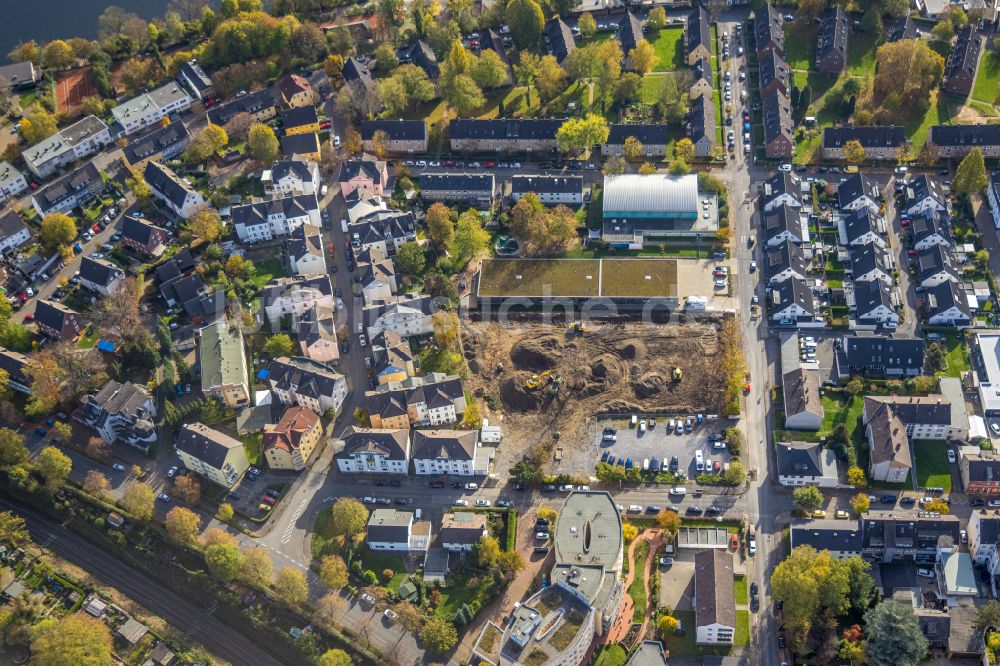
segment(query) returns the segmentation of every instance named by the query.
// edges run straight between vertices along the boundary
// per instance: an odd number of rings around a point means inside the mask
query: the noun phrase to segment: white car
[[[757,268],[757,264],[755,260],[751,260],[749,267],[750,272],[755,272]]]
[[[647,428],[647,423],[645,420],[641,420],[639,424],[639,432],[645,432]]]
[[[726,443],[723,441],[717,441],[712,444],[713,449],[721,450],[726,448]]]
[[[178,471],[178,467],[177,466],[173,466],[168,470],[167,474],[167,478],[174,478],[176,475]]]
[[[158,495],[158,500],[162,501],[163,502],[169,502],[171,501],[169,496],[165,493],[162,493]]]
[[[924,568],[917,568],[917,575],[922,577],[929,578],[934,578],[935,576],[932,570]]]
[[[994,508],[1000,507],[1000,500],[993,499],[988,501],[987,504],[989,507]]]
[[[480,507],[487,507],[491,506],[491,502],[489,500],[483,499],[477,499],[475,502],[475,506]]]
[[[428,163],[424,160],[419,160],[415,163],[417,167],[426,167]]]
[[[468,501],[463,499],[458,499],[453,502],[453,504],[457,506],[461,506],[465,507],[469,505]]]
[[[567,484],[565,485],[560,485],[559,487],[559,491],[562,492],[570,492],[574,490],[574,486],[572,485]]]
[[[949,463],[954,464],[957,462],[957,458],[954,450],[949,449],[947,452],[947,455]]]
[[[752,556],[753,555],[755,555],[756,551],[756,543],[754,539],[750,539],[748,543],[748,554]]]
[[[538,540],[545,541],[549,540],[550,536],[551,535],[547,532],[537,532],[534,537]]]
[[[661,566],[670,566],[674,563],[674,559],[671,557],[662,557],[658,560]]]
[[[989,427],[992,434],[996,437],[1000,437],[1000,425],[994,422],[995,423],[990,423]]]
[[[398,618],[398,614],[390,609],[388,608],[384,610],[383,614],[387,621],[391,623],[395,622]]]
[[[685,495],[687,491],[686,487],[680,486],[670,487],[669,494],[672,495]]]

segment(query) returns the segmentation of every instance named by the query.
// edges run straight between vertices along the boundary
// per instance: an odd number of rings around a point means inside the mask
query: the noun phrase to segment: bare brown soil
[[[580,441],[588,418],[597,413],[720,413],[725,382],[720,371],[719,321],[705,320],[698,323],[660,325],[637,323],[593,325],[582,337],[565,326],[523,322],[514,327],[505,327],[495,322],[463,322],[463,348],[470,370],[470,383],[477,396],[494,398],[487,403],[500,406],[499,415],[486,408],[485,417],[504,423],[505,436],[528,446],[550,438],[557,430],[563,440]],[[524,386],[529,376],[551,370],[536,390]],[[557,394],[551,397],[550,390],[557,377],[562,380]],[[679,366],[684,376],[678,382],[671,377],[674,368]]]

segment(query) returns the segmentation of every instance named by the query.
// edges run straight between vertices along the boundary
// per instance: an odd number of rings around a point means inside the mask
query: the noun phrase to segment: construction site
[[[485,401],[483,417],[504,428],[504,438],[522,452],[539,443],[559,439],[563,450],[586,446],[586,425],[594,414],[719,414],[724,402],[725,379],[721,371],[722,349],[719,330],[725,315],[701,317],[697,323],[674,323],[667,325],[636,323],[570,322],[563,324],[524,322],[504,326],[494,321],[463,321],[463,351],[470,370],[469,381],[476,396]]]

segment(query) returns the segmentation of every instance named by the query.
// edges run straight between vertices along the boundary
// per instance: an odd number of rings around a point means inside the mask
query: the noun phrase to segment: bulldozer
[[[524,386],[528,389],[535,389],[540,386],[544,378],[552,374],[552,370],[542,372],[541,374],[533,374],[525,380]]]

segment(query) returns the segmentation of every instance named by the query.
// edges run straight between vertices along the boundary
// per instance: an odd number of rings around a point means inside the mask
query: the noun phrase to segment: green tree
[[[201,526],[201,517],[196,513],[183,507],[173,507],[166,515],[165,520],[165,524],[168,535],[177,542],[183,544],[188,544],[194,542]]]
[[[685,175],[690,173],[690,168],[687,162],[681,158],[676,158],[668,164],[668,173],[676,176]]]
[[[695,147],[692,141],[689,138],[685,137],[677,141],[674,148],[674,157],[680,159],[689,164],[693,161],[696,155]]]
[[[418,639],[422,647],[433,653],[443,654],[448,652],[457,644],[458,636],[455,626],[450,622],[441,618],[430,618],[419,631]],[[512,0],[512,3],[519,1]]]
[[[149,485],[139,482],[134,482],[127,487],[119,503],[126,512],[135,516],[141,520],[149,520],[152,516],[154,507],[155,495],[153,490]]]
[[[76,226],[72,218],[59,212],[46,215],[42,220],[39,235],[39,241],[47,252],[51,253],[67,247],[76,237],[77,231]]]
[[[863,163],[866,160],[864,148],[859,140],[849,140],[844,145],[843,150],[845,159],[850,163],[858,165]]]
[[[320,561],[320,566],[319,575],[324,584],[333,589],[341,589],[347,585],[348,581],[348,572],[347,567],[342,557],[335,555],[324,555]]]
[[[467,116],[485,104],[485,97],[476,82],[469,75],[462,74],[451,77],[448,82],[443,82],[443,95],[448,104],[453,108],[460,117]]]
[[[266,549],[262,548],[251,548],[243,551],[243,558],[241,570],[239,577],[241,581],[259,588],[265,588],[271,581],[273,569],[273,563]]]
[[[490,569],[495,566],[501,552],[500,544],[494,537],[487,535],[480,538],[478,542],[475,546],[476,555],[479,566],[485,569]]]
[[[934,372],[941,372],[948,368],[947,355],[942,345],[937,342],[932,342],[927,345],[925,355],[929,368]]]
[[[278,573],[275,583],[275,589],[281,598],[290,604],[295,605],[305,602],[308,597],[308,583],[305,574],[295,568],[289,567],[283,567]]]
[[[653,31],[657,31],[660,30],[666,26],[667,22],[665,11],[663,7],[654,7],[649,13],[647,18],[646,27]]]
[[[597,26],[596,22],[590,13],[585,13],[580,16],[576,27],[579,29],[581,38],[585,40],[589,40],[596,34]]]
[[[402,245],[397,253],[396,262],[399,267],[405,274],[416,277],[420,275],[424,270],[426,263],[425,254],[422,247],[417,243],[413,241],[408,241]]]
[[[265,163],[273,162],[280,155],[280,148],[279,143],[272,129],[268,126],[260,123],[255,123],[250,129],[248,135],[248,145],[252,155],[257,161]]]
[[[22,435],[8,428],[0,428],[0,467],[7,468],[27,462],[29,452],[27,448],[24,444],[24,440]]]
[[[681,74],[668,72],[661,77],[661,85],[656,100],[657,109],[663,121],[669,124],[678,124],[683,122],[688,112],[689,100],[686,89],[681,83]]]
[[[609,134],[609,128],[605,117],[594,114],[589,114],[584,118],[572,118],[565,120],[557,131],[556,136],[557,145],[561,151],[566,152],[583,153],[593,145],[603,144],[607,141]]]
[[[477,210],[468,210],[459,217],[454,239],[451,246],[453,253],[465,263],[487,250],[490,240],[490,235],[482,226],[479,214]]]
[[[51,617],[42,620],[30,629],[32,664],[51,666],[104,666],[113,663],[112,652],[112,638],[109,628],[103,622],[84,613],[76,613],[57,620]]]
[[[30,539],[24,519],[8,511],[0,511],[0,543],[13,548],[21,547],[28,543]]]
[[[317,662],[318,666],[351,666],[353,663],[350,656],[344,651],[339,649],[330,649],[321,655]]]
[[[508,23],[513,40],[519,50],[532,50],[539,46],[544,25],[544,14],[538,3],[533,0],[510,0],[505,13],[505,17]]]
[[[995,599],[991,599],[977,609],[976,626],[982,629],[988,629],[1000,627],[1000,602]]]
[[[504,84],[508,76],[507,65],[496,52],[490,49],[485,49],[475,61],[472,66],[470,72],[471,77],[480,88],[496,88]]]
[[[209,573],[214,577],[224,582],[228,582],[236,579],[242,569],[242,562],[243,558],[237,546],[230,544],[217,543],[210,546],[205,550],[205,558]]]
[[[640,39],[632,50],[630,50],[628,56],[631,61],[632,70],[645,74],[649,72],[657,65],[659,60],[653,47],[646,39]]]
[[[291,53],[301,58],[307,63],[312,64],[320,61],[329,53],[324,33],[315,23],[305,22],[295,29],[290,38]]]
[[[868,663],[872,666],[915,666],[925,657],[928,647],[928,642],[920,628],[912,606],[905,606],[892,600],[884,600],[866,612],[864,617],[867,640],[867,651]]]
[[[142,174],[133,172],[132,175],[126,178],[126,186],[140,203],[149,201],[152,196],[152,189],[146,181]]]
[[[37,463],[39,472],[45,480],[47,486],[51,489],[58,488],[67,478],[72,468],[72,460],[57,448],[52,446],[46,446],[39,454]]]
[[[981,148],[975,146],[961,162],[958,167],[951,188],[953,193],[960,197],[967,197],[971,194],[980,194],[985,191],[988,180]]]
[[[527,101],[529,108],[531,105],[531,92],[539,77],[542,60],[538,55],[529,51],[522,50],[519,54],[518,62],[514,64],[513,68],[515,79],[519,85],[526,87],[527,91]]]
[[[864,387],[862,382],[858,377],[854,377],[845,385],[845,389],[850,395],[855,396],[862,391]]]
[[[795,489],[793,492],[793,501],[796,507],[804,511],[811,512],[820,508],[823,502],[823,497],[819,489],[814,486],[804,486]]]
[[[32,145],[56,133],[57,129],[57,121],[55,115],[51,113],[36,103],[24,111],[24,115],[21,121],[21,135],[28,144]]]
[[[426,216],[426,226],[431,240],[438,251],[442,251],[449,246],[454,238],[455,229],[451,219],[452,210],[442,203],[438,202],[430,206],[427,211]]]
[[[285,333],[277,333],[269,338],[265,344],[265,352],[272,358],[276,358],[288,356],[292,353],[293,346],[290,337]]]

